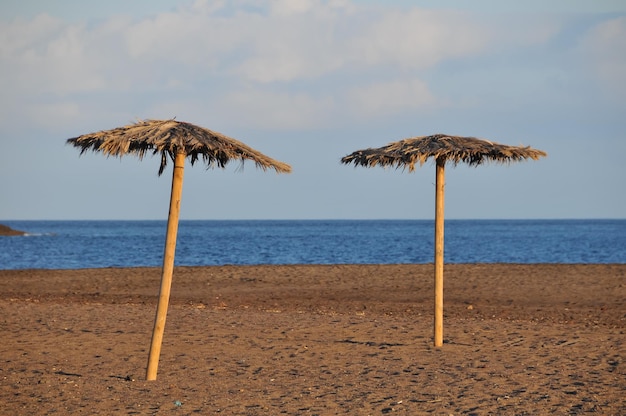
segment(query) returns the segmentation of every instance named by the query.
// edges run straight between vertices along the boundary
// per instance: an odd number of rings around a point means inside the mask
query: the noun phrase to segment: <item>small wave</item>
[[[55,236],[58,234],[54,233],[30,233],[26,232],[21,236],[26,237],[32,237],[49,236]]]

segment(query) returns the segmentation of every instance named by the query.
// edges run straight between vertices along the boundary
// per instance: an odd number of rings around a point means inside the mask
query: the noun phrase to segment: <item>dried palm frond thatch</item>
[[[286,173],[292,171],[289,165],[270,158],[239,141],[217,132],[188,123],[171,120],[143,120],[131,125],[83,135],[66,140],[68,144],[81,148],[81,154],[89,150],[100,151],[107,155],[120,157],[127,154],[136,154],[141,160],[146,153],[161,154],[161,162],[158,174],[162,174],[167,164],[168,157],[174,160],[176,153],[183,152],[188,156],[192,165],[201,158],[209,168],[217,166],[223,169],[230,160],[251,160],[262,170],[273,169],[280,173]]]
[[[371,167],[377,166],[406,167],[410,171],[414,171],[416,163],[422,165],[429,159],[450,161],[456,165],[461,162],[476,166],[488,161],[504,163],[529,159],[537,160],[539,157],[546,156],[545,152],[528,147],[514,146],[505,145],[473,137],[465,137],[437,134],[428,136],[415,137],[394,142],[380,148],[359,150],[341,159],[342,163]]]
[[[81,149],[81,154],[89,150],[98,151],[110,156],[120,157],[127,154],[136,154],[141,160],[146,153],[160,154],[161,162],[158,174],[162,175],[169,157],[174,163],[169,210],[160,290],[146,373],[146,380],[156,380],[157,371],[171,288],[183,180],[185,159],[189,156],[192,166],[198,159],[203,159],[208,168],[216,166],[223,168],[231,160],[245,161],[250,160],[263,170],[272,169],[279,173],[287,173],[292,170],[288,164],[274,160],[238,141],[219,133],[189,123],[172,120],[146,120],[127,126],[79,136],[66,141]]]
[[[435,283],[434,346],[439,347],[443,345],[443,275],[444,225],[444,199],[445,165],[448,160],[455,165],[461,162],[467,163],[471,166],[477,166],[487,161],[493,161],[503,163],[528,159],[536,160],[547,154],[542,151],[528,147],[504,145],[472,137],[465,137],[437,134],[401,140],[379,148],[370,148],[356,151],[342,158],[341,162],[345,164],[353,163],[357,166],[373,167],[379,165],[385,167],[407,168],[410,172],[415,170],[416,163],[422,165],[430,158],[435,159],[436,169],[435,225]]]

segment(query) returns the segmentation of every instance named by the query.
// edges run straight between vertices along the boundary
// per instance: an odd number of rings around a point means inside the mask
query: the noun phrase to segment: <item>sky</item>
[[[401,139],[438,133],[478,137],[505,144],[530,146],[548,152],[548,158],[505,165],[446,166],[445,218],[470,219],[547,218],[626,218],[626,2],[619,0],[434,1],[332,0],[178,0],[107,0],[2,0],[0,6],[0,220],[167,219],[172,166],[158,177],[159,157],[108,158],[99,153],[83,153],[65,143],[67,138],[129,124],[138,120],[175,118],[223,133],[293,167],[289,175],[258,171],[253,164],[235,162],[220,170],[186,164],[180,219],[429,219],[434,217],[435,166],[429,162],[414,171],[341,165],[340,158],[362,148],[379,147]]]

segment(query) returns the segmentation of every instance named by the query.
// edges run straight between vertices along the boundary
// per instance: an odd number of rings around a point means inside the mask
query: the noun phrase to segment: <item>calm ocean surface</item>
[[[218,221],[182,220],[179,229],[175,265],[199,265],[312,264],[360,264],[429,263],[433,261],[434,220],[238,220]],[[626,263],[626,220],[447,220],[445,227],[445,263]],[[7,221],[2,223],[31,234],[23,237],[0,237],[0,269],[21,269],[30,268],[63,269],[140,266],[161,266],[166,226],[166,221]]]

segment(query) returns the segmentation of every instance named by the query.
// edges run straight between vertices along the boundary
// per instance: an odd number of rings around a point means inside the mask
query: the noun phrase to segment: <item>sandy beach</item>
[[[444,347],[433,348],[433,265],[237,266],[176,268],[157,381],[147,382],[144,377],[160,279],[159,268],[56,270],[0,270],[0,415],[332,415],[339,414],[362,415],[398,414],[413,415],[576,415],[581,414],[626,415],[626,265],[551,265],[477,264],[446,266]]]

